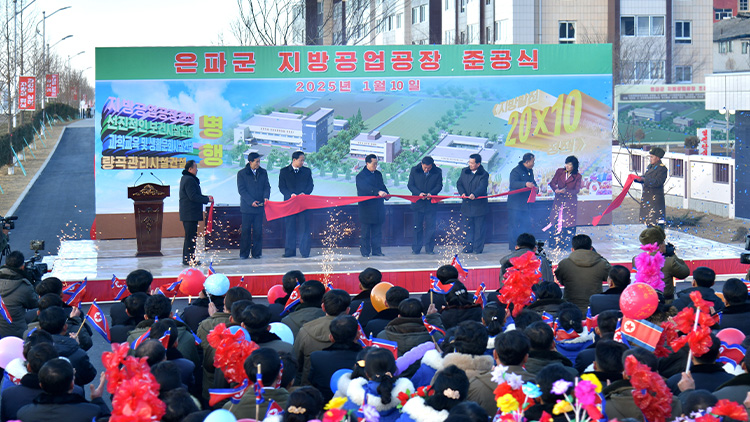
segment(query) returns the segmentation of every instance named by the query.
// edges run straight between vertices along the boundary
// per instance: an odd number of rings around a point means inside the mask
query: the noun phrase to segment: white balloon
[[[211,275],[206,278],[204,284],[204,288],[208,294],[216,296],[222,296],[226,294],[229,288],[230,284],[229,279],[223,274],[216,273]]]
[[[229,411],[225,409],[217,409],[209,414],[203,422],[237,422],[236,417]]]

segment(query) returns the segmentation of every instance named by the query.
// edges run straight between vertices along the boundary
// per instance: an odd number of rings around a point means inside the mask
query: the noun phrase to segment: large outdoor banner
[[[443,196],[456,193],[455,182],[471,154],[479,154],[490,175],[491,194],[507,191],[509,173],[527,151],[536,154],[535,172],[542,199],[555,196],[546,184],[570,154],[578,157],[585,184],[579,200],[611,200],[612,82],[611,45],[583,45],[514,45],[227,47],[102,48],[96,50],[96,214],[132,214],[132,203],[124,198],[126,189],[138,180],[171,184],[173,193],[165,202],[165,212],[177,212],[179,179],[186,160],[198,160],[201,187],[221,204],[239,204],[235,174],[245,165],[248,152],[258,151],[271,179],[272,200],[282,200],[278,187],[278,172],[296,149],[306,152],[306,165],[312,168],[316,195],[356,195],[354,179],[368,153],[377,154],[391,194],[407,194],[408,170],[428,154],[444,172]]]

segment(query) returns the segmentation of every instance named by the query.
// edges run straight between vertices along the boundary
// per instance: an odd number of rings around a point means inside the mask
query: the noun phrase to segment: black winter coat
[[[377,313],[363,328],[365,336],[369,337],[370,333],[372,333],[373,337],[377,336],[381,331],[385,329],[389,322],[398,317],[399,313],[397,308],[389,308]]]
[[[721,329],[728,328],[736,328],[746,334],[750,332],[750,303],[746,302],[738,305],[732,305],[727,307],[722,311],[720,325]]]
[[[690,298],[690,294],[694,291],[699,291],[701,294],[703,299],[714,303],[714,312],[720,312],[724,310],[725,306],[721,298],[717,296],[712,288],[702,287],[691,287],[677,292],[676,297],[672,304],[672,306],[676,307],[678,311],[683,309],[688,306],[694,307],[692,300]]]
[[[411,169],[408,181],[407,186],[412,195],[418,196],[422,193],[434,195],[439,195],[443,187],[443,181],[442,170],[434,164],[428,175],[425,175],[421,164],[418,164]],[[419,200],[411,205],[412,210],[422,212],[436,211],[437,204],[433,203],[429,200]]]
[[[469,196],[474,193],[474,197],[487,196],[488,189],[489,175],[481,164],[474,174],[468,167],[463,168],[457,182],[457,186],[458,194]],[[461,211],[462,217],[478,217],[486,215],[489,209],[487,197],[480,199],[462,199]]]
[[[520,162],[511,172],[509,178],[509,191],[525,188],[527,182],[530,182],[537,186],[534,176],[533,169],[528,169]],[[508,195],[507,204],[508,208],[513,209],[525,209],[527,206],[528,196],[529,198],[528,192],[522,192],[516,194]]]
[[[372,304],[370,296],[372,289],[366,289],[357,294],[351,301],[350,306],[349,315],[354,314],[361,303],[363,303],[362,310],[358,320],[361,326],[365,327],[372,318],[374,318],[377,313]]]
[[[240,203],[240,209],[241,213],[250,214],[260,214],[264,212],[264,207],[252,207],[254,201],[261,203],[270,198],[270,185],[267,171],[261,167],[257,168],[254,175],[249,163],[246,167],[239,171],[237,175],[237,185],[241,200]]]
[[[620,297],[624,289],[617,287],[612,287],[600,294],[592,295],[589,300],[589,306],[591,311],[591,315],[595,316],[607,310],[615,310],[620,311],[619,303]]]
[[[643,182],[635,181],[643,184],[640,214],[640,219],[648,224],[656,224],[659,219],[665,218],[665,206],[664,185],[668,176],[668,171],[665,165],[660,161],[656,164],[650,164],[643,175]]]
[[[203,221],[203,205],[209,203],[209,197],[202,194],[200,186],[200,180],[194,175],[186,170],[183,170],[179,188],[179,207],[180,221]]]
[[[382,173],[377,170],[371,172],[365,166],[356,177],[357,196],[377,196],[380,191],[388,192],[383,179]],[[385,220],[385,208],[384,204],[385,198],[377,198],[364,201],[358,202],[359,220],[361,224],[382,224]]]
[[[42,392],[31,404],[25,406],[18,411],[18,418],[23,421],[36,422],[57,422],[61,421],[70,422],[89,422],[101,416],[105,416],[110,414],[109,409],[102,398],[94,399],[90,402],[78,394],[51,395]]]
[[[466,321],[474,321],[481,322],[482,316],[482,309],[481,305],[475,304],[476,305],[460,306],[447,306],[441,313],[441,318],[446,330],[456,326],[461,322]]]
[[[309,378],[310,384],[321,392],[326,402],[333,398],[333,393],[330,388],[330,381],[332,376],[337,370],[344,369],[352,369],[356,363],[358,353],[363,349],[360,345],[355,343],[347,344],[334,343],[330,346],[320,351],[313,352],[310,356],[311,368]]]
[[[712,392],[719,388],[721,385],[735,377],[731,374],[727,373],[723,368],[721,364],[700,364],[691,366],[691,374],[695,383],[695,389],[704,389]],[[681,378],[681,374],[674,374],[667,381],[667,385],[672,391],[674,395],[679,395],[681,392],[677,385]]]
[[[284,200],[290,199],[292,194],[311,194],[314,188],[311,169],[302,166],[296,174],[291,164],[280,169],[279,176],[279,191],[283,194]]]
[[[5,318],[0,318],[0,338],[9,336],[13,336],[21,338],[27,327],[25,317],[26,311],[37,307],[38,297],[34,290],[33,286],[23,273],[18,270],[3,265],[0,269],[0,294],[13,322],[10,325]]]
[[[22,377],[20,385],[10,387],[2,392],[2,398],[0,402],[1,409],[0,414],[0,421],[17,420],[17,412],[23,407],[32,403],[34,399],[44,392],[39,385],[39,379],[37,374],[28,373]],[[83,397],[84,393],[82,388],[76,385],[72,392]]]
[[[117,325],[127,325],[131,318],[126,312],[126,308],[124,303],[125,297],[120,302],[112,304],[110,308],[110,312],[111,322],[112,326]]]
[[[83,386],[93,381],[96,376],[97,371],[90,361],[87,354],[78,344],[73,338],[57,334],[52,336],[54,346],[60,357],[66,357],[70,362],[76,372],[75,383],[77,385]]]

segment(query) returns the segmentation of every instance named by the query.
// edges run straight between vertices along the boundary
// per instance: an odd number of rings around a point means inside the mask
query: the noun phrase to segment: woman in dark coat
[[[578,172],[579,162],[575,156],[568,156],[565,161],[565,167],[558,169],[549,184],[550,188],[556,193],[550,216],[550,223],[544,230],[550,230],[550,249],[563,252],[570,252],[572,239],[576,235],[577,195],[582,186],[582,177]]]
[[[463,283],[457,280],[449,280],[453,285],[446,295],[447,306],[441,311],[441,318],[446,330],[456,326],[461,322],[469,320],[481,322],[482,318],[482,309],[481,305],[475,303],[470,294]]]

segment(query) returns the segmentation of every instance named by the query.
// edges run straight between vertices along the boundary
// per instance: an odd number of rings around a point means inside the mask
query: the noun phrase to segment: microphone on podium
[[[133,184],[133,186],[136,186],[137,183],[143,175],[144,173],[145,172],[141,172],[139,176]]]
[[[150,172],[150,175],[157,179],[163,186],[164,184],[164,182],[160,179],[152,172]]]

